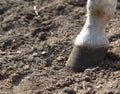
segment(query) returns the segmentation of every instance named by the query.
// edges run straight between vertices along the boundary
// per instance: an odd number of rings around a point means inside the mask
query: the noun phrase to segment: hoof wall
[[[70,55],[66,64],[66,68],[69,70],[76,72],[78,72],[84,70],[86,68],[95,67],[96,66],[105,58],[108,48],[91,48],[83,47],[75,46],[72,51]]]

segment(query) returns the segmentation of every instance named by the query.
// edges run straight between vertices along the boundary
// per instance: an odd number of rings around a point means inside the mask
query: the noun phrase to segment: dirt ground
[[[107,55],[105,59],[101,63],[101,64],[96,67],[86,69],[82,72],[77,73],[67,72],[64,68],[67,59],[72,49],[74,40],[75,38],[82,28],[85,22],[86,16],[85,17],[86,11],[86,0],[0,0],[0,94],[120,94],[120,0],[118,0],[117,10],[113,18],[109,23],[106,28],[106,34],[109,39],[110,43],[110,47]]]

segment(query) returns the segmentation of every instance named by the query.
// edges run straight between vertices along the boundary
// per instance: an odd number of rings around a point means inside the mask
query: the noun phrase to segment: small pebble
[[[15,70],[17,68],[17,64],[14,64],[13,67]]]
[[[42,55],[46,55],[46,51],[42,51],[41,54]]]
[[[96,85],[96,88],[100,89],[102,86],[100,83],[97,87]]]
[[[28,70],[30,67],[31,66],[27,65],[23,67],[24,70]]]
[[[0,73],[1,75],[5,75],[7,71],[8,70],[2,70]]]
[[[20,54],[21,52],[22,51],[17,51],[17,54]]]
[[[57,56],[57,61],[60,62],[64,61],[65,57],[61,56],[59,56],[58,58]]]
[[[35,53],[33,53],[33,56],[36,57],[38,55],[35,51]]]

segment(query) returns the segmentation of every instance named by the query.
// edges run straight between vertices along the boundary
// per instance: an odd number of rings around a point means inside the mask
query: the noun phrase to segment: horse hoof
[[[72,51],[70,55],[66,64],[66,68],[69,70],[76,72],[78,72],[84,70],[86,68],[94,67],[98,65],[99,65],[99,64],[105,57],[107,53],[108,48],[90,48],[86,47],[74,46]]]

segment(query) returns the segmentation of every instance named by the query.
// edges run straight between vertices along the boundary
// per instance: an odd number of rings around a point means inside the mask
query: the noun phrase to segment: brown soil
[[[86,0],[0,0],[0,94],[120,94],[120,34],[120,0],[118,0],[117,12],[115,14],[113,18],[107,26],[106,31],[107,37],[109,38],[110,44],[109,52],[107,56],[101,63],[101,64],[96,67],[86,69],[82,72],[77,73],[67,72],[64,68],[67,59],[71,51],[73,46],[73,42],[75,38],[82,28],[85,22],[86,16],[85,18],[86,8]],[[38,7],[34,10],[34,6]]]

